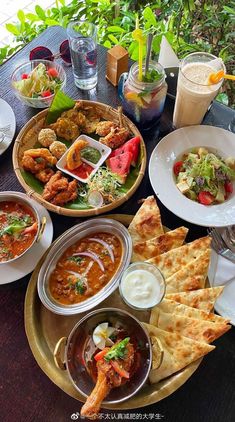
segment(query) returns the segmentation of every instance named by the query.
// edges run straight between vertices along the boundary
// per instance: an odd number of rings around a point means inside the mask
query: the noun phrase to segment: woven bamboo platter
[[[74,326],[84,315],[64,316],[54,314],[45,308],[40,301],[37,292],[37,279],[40,268],[43,262],[43,257],[31,277],[26,294],[24,312],[26,333],[31,350],[38,364],[44,373],[48,376],[50,380],[66,393],[75,399],[84,402],[84,399],[74,387],[69,378],[66,371],[62,371],[55,366],[53,356],[53,352],[56,344],[60,338],[68,335]],[[172,394],[188,380],[200,365],[202,357],[177,373],[156,384],[147,384],[141,389],[137,395],[126,401],[118,404],[108,405],[102,405],[108,409],[121,410],[140,408],[157,402]],[[95,308],[113,307],[123,309],[131,313],[141,321],[148,322],[150,313],[131,310],[128,306],[124,304],[117,289],[112,295]],[[131,223],[133,216],[127,215],[114,214],[106,217],[114,219],[127,226]]]
[[[132,171],[132,175],[124,186],[126,191],[124,192],[122,196],[111,203],[98,208],[85,208],[75,204],[75,203],[70,206],[56,206],[43,199],[41,194],[34,188],[32,186],[24,175],[24,171],[22,167],[22,158],[25,151],[34,147],[37,141],[37,137],[44,124],[47,114],[47,110],[43,110],[29,120],[19,133],[14,144],[13,155],[13,165],[15,173],[20,183],[25,190],[28,196],[31,197],[44,206],[49,210],[62,215],[77,217],[87,217],[109,212],[126,202],[135,192],[139,186],[143,178],[146,167],[146,148],[142,136],[136,127],[125,115],[121,114],[115,109],[105,104],[86,100],[81,100],[82,106],[93,106],[95,111],[99,112],[104,120],[111,120],[120,125],[120,117],[121,119],[121,124],[128,129],[134,136],[138,136],[141,138],[139,158],[139,165]]]

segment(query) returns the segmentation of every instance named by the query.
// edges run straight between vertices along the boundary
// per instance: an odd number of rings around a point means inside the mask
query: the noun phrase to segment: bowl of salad
[[[23,64],[16,68],[11,77],[11,85],[17,97],[25,104],[31,107],[38,108],[45,108],[50,106],[56,92],[64,87],[66,83],[66,73],[61,65],[48,60],[33,60]]]

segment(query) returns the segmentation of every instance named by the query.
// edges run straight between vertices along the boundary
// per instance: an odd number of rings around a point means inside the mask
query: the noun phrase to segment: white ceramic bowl
[[[152,153],[149,164],[149,175],[151,184],[157,196],[160,200],[168,209],[179,217],[191,223],[208,227],[212,226],[217,227],[222,227],[235,224],[235,189],[225,202],[215,205],[206,206],[189,199],[179,191],[176,185],[173,170],[173,165],[182,154],[194,148],[203,147],[218,153],[218,155],[224,158],[231,157],[235,157],[235,134],[220,128],[203,125],[191,126],[179,129],[169,134],[160,141]]]

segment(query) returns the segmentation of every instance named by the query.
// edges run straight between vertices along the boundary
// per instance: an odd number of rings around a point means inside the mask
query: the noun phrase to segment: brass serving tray
[[[63,316],[52,313],[46,308],[41,303],[37,293],[37,281],[38,273],[43,261],[43,257],[32,274],[26,293],[24,313],[26,333],[31,350],[38,364],[45,374],[62,390],[75,399],[84,402],[84,399],[75,388],[70,381],[66,371],[62,371],[55,366],[53,356],[53,352],[56,344],[61,337],[68,336],[74,325],[85,315],[83,314],[72,316]],[[137,395],[126,401],[118,404],[108,405],[103,405],[104,408],[117,410],[134,409],[149,405],[157,402],[172,394],[174,392],[188,380],[198,367],[203,358],[200,358],[179,372],[156,384],[146,384]],[[130,310],[128,306],[124,304],[117,289],[112,295],[95,308],[112,307],[121,308],[133,314],[142,321],[148,322],[149,313]],[[107,216],[116,220],[127,226],[131,223],[133,216],[116,214]]]

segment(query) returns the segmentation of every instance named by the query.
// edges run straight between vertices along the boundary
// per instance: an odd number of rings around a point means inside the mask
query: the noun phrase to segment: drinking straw
[[[226,79],[233,80],[235,81],[235,75],[231,75],[227,74],[224,73],[224,70],[220,70],[220,71],[212,73],[211,72],[208,78],[209,83],[213,84],[217,84],[222,78]]]
[[[138,59],[139,69],[139,73],[138,75],[139,81],[143,81],[142,80],[143,71],[142,73],[143,61],[143,48],[145,40],[145,38],[141,29],[139,29],[139,19],[137,15],[136,20],[136,29],[133,31],[132,36],[134,40],[138,41],[139,47],[139,55]]]

